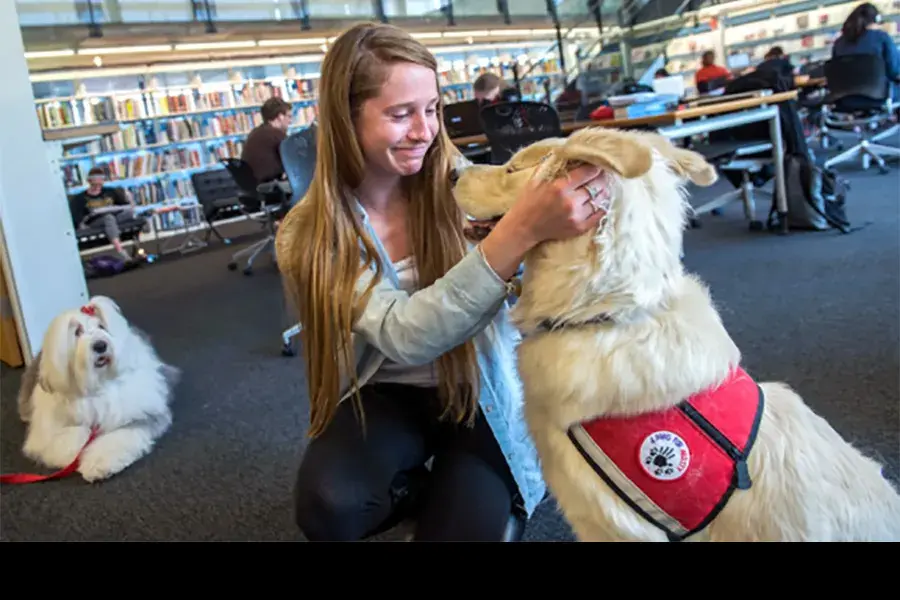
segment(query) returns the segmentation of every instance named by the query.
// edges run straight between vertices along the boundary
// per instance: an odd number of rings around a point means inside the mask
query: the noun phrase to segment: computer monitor
[[[444,110],[444,122],[448,135],[452,138],[479,135],[484,133],[480,117],[480,107],[475,99],[445,105]]]
[[[737,54],[732,54],[727,57],[727,65],[730,70],[740,70],[748,68],[750,65],[750,55],[747,53],[735,53]]]
[[[685,94],[685,89],[684,76],[679,74],[654,79],[650,82],[655,93],[663,95],[673,95],[679,98],[683,98]]]

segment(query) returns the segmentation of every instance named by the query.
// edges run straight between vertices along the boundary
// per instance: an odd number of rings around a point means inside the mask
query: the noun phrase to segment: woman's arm
[[[555,181],[528,187],[513,207],[497,224],[480,245],[432,285],[411,295],[396,289],[387,281],[379,281],[370,296],[366,308],[354,326],[354,330],[391,360],[400,364],[413,365],[427,364],[471,337],[501,306],[511,289],[507,282],[514,276],[526,253],[537,244],[547,239],[562,239],[582,234],[598,224],[603,215],[590,207],[584,186],[590,183],[600,188],[599,169],[584,165]],[[360,278],[356,291],[362,294],[375,274],[370,271]]]
[[[434,284],[411,295],[396,289],[385,279],[376,285],[362,314],[353,329],[393,362],[409,365],[428,364],[477,333],[476,327],[485,322],[485,317],[496,313],[509,292],[506,282],[488,265],[478,248],[469,253]],[[368,271],[359,281],[357,289],[359,293],[365,290],[374,275],[374,271]]]

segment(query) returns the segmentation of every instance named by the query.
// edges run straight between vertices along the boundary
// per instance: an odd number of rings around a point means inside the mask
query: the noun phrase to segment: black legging
[[[421,507],[416,516],[415,540],[499,541],[507,537],[518,489],[493,434],[480,412],[473,428],[438,421],[436,389],[394,384],[371,384],[361,390],[365,421],[365,440],[350,399],[341,403],[332,422],[320,436],[310,441],[300,465],[296,487],[296,521],[309,541],[359,540],[376,530],[391,517],[396,504],[391,489],[399,473],[416,469],[434,454],[434,461]]]

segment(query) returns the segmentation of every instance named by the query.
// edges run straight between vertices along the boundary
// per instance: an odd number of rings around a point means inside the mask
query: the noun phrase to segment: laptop
[[[672,95],[681,98],[685,96],[685,90],[684,77],[679,74],[654,79],[651,84],[656,94]]]
[[[460,102],[449,104],[444,107],[444,122],[448,135],[452,138],[479,135],[484,133],[482,124],[480,118],[480,108],[478,104],[474,99]]]

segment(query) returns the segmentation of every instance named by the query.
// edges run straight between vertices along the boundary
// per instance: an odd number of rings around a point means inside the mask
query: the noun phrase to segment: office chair
[[[249,255],[243,271],[244,275],[251,275],[253,271],[253,262],[259,254],[266,250],[272,251],[274,259],[275,221],[286,206],[286,194],[279,182],[275,181],[263,183],[258,183],[248,163],[236,158],[226,158],[221,161],[225,166],[242,192],[239,199],[246,212],[250,213],[251,219],[257,220],[256,213],[263,212],[259,219],[268,230],[266,237],[235,253],[228,265],[229,270],[236,270],[239,259]]]
[[[550,104],[522,101],[520,102],[504,102],[488,105],[482,108],[480,114],[486,136],[491,149],[491,163],[496,165],[505,163],[521,148],[540,140],[552,137],[559,137],[563,135],[559,114]]]
[[[227,169],[217,167],[212,169],[191,173],[191,182],[208,227],[204,242],[208,243],[212,234],[225,244],[230,244],[231,240],[223,236],[216,226],[215,221],[219,219],[242,214],[251,217],[244,210],[239,198],[242,193]]]
[[[304,196],[312,180],[315,171],[317,140],[317,126],[314,122],[308,127],[289,136],[282,141],[280,147],[280,153],[283,166],[292,190],[288,204],[291,208]]]
[[[314,124],[288,137],[281,142],[280,151],[283,165],[291,185],[292,191],[289,207],[294,205],[303,198],[309,188],[315,172],[317,144],[317,126]],[[295,354],[291,339],[298,335],[302,329],[298,322],[282,332],[282,355],[291,357]]]
[[[726,77],[718,77],[702,82],[696,83],[698,94],[710,94],[719,90],[724,90],[730,80]]]
[[[856,145],[826,161],[823,167],[827,168],[861,157],[863,169],[868,169],[873,159],[878,165],[881,173],[888,173],[884,157],[900,157],[900,148],[877,144],[886,137],[896,135],[900,128],[895,119],[890,94],[891,85],[886,76],[883,58],[879,55],[869,54],[852,54],[835,57],[825,63],[824,69],[828,87],[828,93],[821,103],[831,108],[823,117],[824,124],[831,129],[840,129],[856,133],[859,141]],[[893,123],[888,129],[875,133],[884,123]]]

